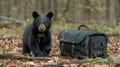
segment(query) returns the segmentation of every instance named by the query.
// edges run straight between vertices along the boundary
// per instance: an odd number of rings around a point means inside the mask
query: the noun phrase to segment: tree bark
[[[21,7],[20,9],[21,0],[18,0],[16,3],[17,9],[18,7],[17,14],[17,18],[19,18],[20,20],[21,16]]]
[[[84,8],[83,11],[84,17],[83,15],[84,21],[88,20],[87,21],[91,19],[91,10],[88,8]],[[84,4],[82,5],[90,7],[91,5],[90,1],[88,0],[84,0]]]
[[[5,6],[9,6],[7,8],[7,17],[8,17],[12,16],[10,15],[11,5],[11,1],[9,0],[7,1],[7,5]]]
[[[48,0],[47,4],[48,2],[48,11],[52,10],[52,5],[51,7],[52,3],[51,5],[52,1],[53,0]]]
[[[41,12],[44,13],[45,13],[45,0],[40,0],[40,5],[41,3],[40,7],[41,5]]]
[[[65,11],[64,9],[62,17],[66,16],[66,13],[69,11],[70,7],[71,0],[67,0],[67,2],[65,6]]]
[[[26,20],[28,16],[28,6],[29,0],[25,0],[25,3],[23,7],[24,9],[24,15],[23,13],[24,17],[24,20]]]
[[[110,22],[110,0],[106,0],[106,9],[107,7],[106,12],[106,20],[109,24]]]
[[[120,21],[120,12],[119,14],[120,10],[120,7],[119,9],[120,5],[120,0],[115,0],[115,8],[116,12],[115,10],[116,16],[116,25],[118,25]]]
[[[53,5],[54,3],[53,7],[54,15],[54,20],[58,19],[57,18],[58,9],[57,8],[57,0],[54,0],[54,1]]]
[[[3,5],[2,4],[2,0],[0,3],[0,15],[2,15],[2,9]]]

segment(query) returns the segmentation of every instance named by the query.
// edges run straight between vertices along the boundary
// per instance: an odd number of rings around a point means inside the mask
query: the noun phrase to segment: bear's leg
[[[47,43],[43,45],[46,46],[42,49],[42,53],[45,54],[43,55],[47,57],[49,54],[51,50],[51,46],[52,48],[51,43]]]
[[[23,54],[27,54],[26,53],[30,54],[30,50],[28,46],[29,45],[23,44]]]
[[[30,46],[29,46],[31,50],[35,56],[36,57],[44,57],[44,55],[41,51],[38,44],[30,44]]]

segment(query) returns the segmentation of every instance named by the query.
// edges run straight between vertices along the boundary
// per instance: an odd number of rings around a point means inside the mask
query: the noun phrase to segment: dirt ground
[[[120,66],[119,62],[120,64],[120,40],[117,38],[108,37],[110,38],[108,45],[107,43],[108,47],[108,50],[107,48],[108,54],[107,53],[108,57],[112,58],[112,62],[106,63],[102,61],[99,63],[98,61],[98,64],[96,60],[95,62],[96,62],[95,64],[88,62],[90,61],[82,63],[77,62],[79,63],[74,63],[79,60],[75,59],[74,59],[68,56],[63,56],[65,57],[58,56],[60,55],[59,48],[59,41],[57,40],[58,32],[61,30],[55,30],[57,31],[52,31],[52,50],[49,57],[50,58],[52,59],[48,60],[41,60],[36,59],[32,60],[22,59],[11,58],[13,57],[7,59],[3,58],[0,58],[0,67],[29,67],[38,66],[38,67],[42,65],[48,65],[48,64],[51,65],[51,64],[55,66],[56,64],[59,65],[55,67],[58,67],[60,65],[63,67],[120,67],[119,64]],[[4,35],[0,35],[0,54],[11,54],[22,55],[22,32],[17,32],[10,29],[8,29],[8,32]],[[33,55],[31,52],[31,57],[33,57]],[[66,62],[68,63],[63,63]],[[49,67],[51,66],[47,66]]]

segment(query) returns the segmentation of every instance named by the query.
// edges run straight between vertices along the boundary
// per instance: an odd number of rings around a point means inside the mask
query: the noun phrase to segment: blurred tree
[[[39,4],[40,4],[40,8],[42,13],[45,13],[45,5],[47,5],[45,4],[45,0],[40,0],[40,3]],[[39,7],[39,6],[38,6]],[[39,8],[38,9],[39,9]]]
[[[52,10],[52,6],[51,3],[52,5],[52,0],[47,0],[48,2],[47,1],[48,7],[48,11],[51,11]]]
[[[2,15],[2,9],[3,5],[2,4],[2,0],[1,0],[0,5],[0,15]]]
[[[69,11],[70,7],[71,0],[67,0],[67,3],[65,4],[65,8],[63,12],[62,17],[66,16],[67,12]]]
[[[106,0],[106,20],[109,24],[110,22],[110,0]]]
[[[17,7],[17,11],[16,14],[17,12],[16,17],[18,18],[22,18],[20,17],[21,13],[21,7],[20,9],[21,4],[21,0],[17,1],[18,0],[14,0],[14,2],[15,4],[13,5]],[[15,8],[14,6],[13,8]]]
[[[19,19],[25,20],[29,18],[31,19],[32,17],[31,15],[32,11],[36,11],[42,14],[46,14],[49,11],[53,11],[54,13],[54,20],[57,20],[57,18],[61,18],[63,17],[65,21],[75,22],[79,22],[82,21],[82,22],[86,21],[93,20],[92,22],[96,22],[97,19],[97,23],[98,22],[102,20],[106,20],[107,22],[114,21],[116,19],[117,25],[120,20],[119,17],[120,19],[120,10],[119,8],[120,4],[119,2],[120,0],[0,0],[0,15],[4,16],[13,17]]]
[[[53,2],[53,6],[54,16],[54,20],[58,19],[57,18],[58,10],[57,4],[57,0],[54,0]]]
[[[84,15],[83,14],[84,20],[90,20],[91,18],[91,1],[89,0],[84,0],[83,4],[85,8],[83,9],[83,13]]]
[[[24,9],[23,7],[24,11],[24,15],[23,13],[25,21],[28,17],[29,10],[28,9],[29,0],[25,0],[25,3],[23,4],[24,6],[23,5]]]
[[[120,21],[120,12],[119,14],[120,10],[120,7],[119,9],[120,5],[120,0],[115,0],[115,7],[116,13],[115,11],[116,15],[116,25],[118,25]]]
[[[89,13],[90,19],[87,20],[92,20],[93,21],[94,19],[95,22],[99,21],[100,11],[97,9],[95,9],[99,7],[99,3],[98,2],[100,1],[97,1],[93,0],[95,1],[89,0],[90,1],[89,4],[88,6],[87,4],[88,8],[86,9],[89,9]],[[89,7],[89,5],[90,5],[90,6]],[[89,18],[89,17],[88,16],[88,18]]]
[[[35,10],[38,11],[40,10],[40,3],[39,5],[40,1],[41,0],[35,0]]]
[[[6,8],[7,6],[7,17],[8,17],[12,16],[10,15],[11,5],[11,1],[10,0],[6,1],[7,3]]]

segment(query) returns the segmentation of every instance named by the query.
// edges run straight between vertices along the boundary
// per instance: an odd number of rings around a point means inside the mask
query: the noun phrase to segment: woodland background
[[[82,22],[89,21],[93,22],[93,21],[97,23],[98,22],[102,20],[107,22],[109,23],[116,22],[116,26],[119,22],[120,21],[119,17],[120,17],[119,11],[120,13],[119,5],[120,7],[120,1],[118,0],[0,0],[0,15],[2,16],[9,17],[17,19],[24,20],[30,19],[32,18],[31,13],[36,10],[37,11],[42,15],[46,14],[47,12],[52,11],[54,12],[54,20],[60,20],[60,18],[65,18],[63,19],[67,21],[68,22]]]
[[[120,0],[0,0],[0,67],[29,67],[45,65],[46,64],[50,66],[55,65],[57,66],[70,67],[116,67],[120,65],[120,18]],[[105,59],[99,58],[94,59],[86,58],[84,62],[84,60],[80,60],[74,59],[68,56],[64,57],[59,56],[60,52],[59,51],[59,42],[57,39],[57,37],[60,31],[67,29],[77,29],[80,24],[84,24],[86,25],[91,29],[89,30],[103,32],[107,34],[109,38],[109,41],[107,50],[108,54],[108,58]],[[33,55],[25,57],[21,57],[22,53],[22,35],[25,28],[28,24],[33,22],[32,12],[34,11],[37,11],[40,15],[44,16],[45,15],[50,11],[52,11],[54,13],[54,17],[52,20],[52,29],[51,27],[52,35],[52,42],[53,46],[52,50],[50,54],[50,57],[46,58],[37,58],[39,59],[33,58]]]

